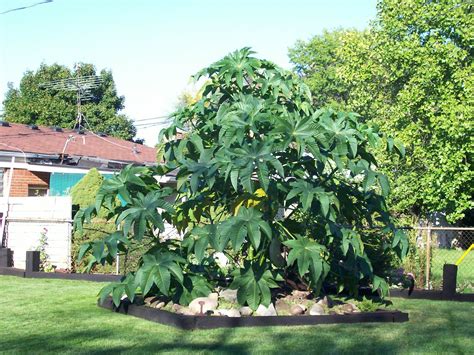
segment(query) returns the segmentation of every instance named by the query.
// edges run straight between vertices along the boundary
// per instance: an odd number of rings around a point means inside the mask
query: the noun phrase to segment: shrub
[[[89,221],[104,205],[114,217],[118,230],[103,239],[81,246],[79,258],[90,252],[96,263],[112,263],[117,251],[127,250],[133,242],[141,242],[145,236],[152,241],[141,259],[138,271],[129,273],[121,282],[106,286],[101,292],[102,297],[112,294],[115,304],[125,293],[132,301],[137,290],[147,294],[160,294],[171,297],[177,302],[185,304],[195,297],[207,294],[218,285],[228,285],[237,291],[239,304],[247,304],[253,309],[271,302],[273,288],[289,289],[306,288],[318,294],[325,283],[332,283],[340,291],[344,290],[356,294],[360,285],[366,283],[384,295],[388,289],[383,270],[374,270],[375,253],[369,253],[370,243],[374,243],[374,250],[405,256],[409,244],[404,233],[396,229],[386,207],[385,198],[389,191],[388,179],[376,169],[377,163],[370,150],[383,144],[403,156],[403,147],[390,138],[385,139],[375,128],[360,123],[357,114],[314,109],[308,88],[298,78],[267,61],[254,58],[248,47],[231,54],[198,73],[195,79],[207,78],[201,100],[174,113],[174,123],[162,132],[165,165],[157,168],[128,167],[112,179],[104,181],[93,206],[82,210],[76,215],[76,227],[80,230],[82,221]],[[153,177],[178,168],[176,189],[161,187]],[[183,240],[159,238],[164,230],[164,221],[171,223],[183,233]],[[228,273],[217,265],[213,255],[217,253],[224,253],[229,261]],[[379,238],[365,236],[362,230],[368,227],[379,229]],[[125,206],[111,206],[118,193],[126,202]],[[177,134],[188,126],[186,134]],[[305,218],[299,221],[296,217],[299,213]],[[173,204],[166,200],[175,195]]]

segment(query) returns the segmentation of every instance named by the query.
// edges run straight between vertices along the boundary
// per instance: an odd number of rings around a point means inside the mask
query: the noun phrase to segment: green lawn
[[[0,276],[0,352],[30,352],[34,353],[53,352],[108,352],[112,353],[121,352],[143,353],[147,352],[206,353],[211,351],[221,353],[338,353],[467,353],[474,353],[474,303],[443,302],[393,299],[394,306],[410,313],[410,321],[406,323],[336,325],[226,329],[206,331],[183,331],[101,309],[96,306],[96,294],[102,284],[73,281],[29,279]]]

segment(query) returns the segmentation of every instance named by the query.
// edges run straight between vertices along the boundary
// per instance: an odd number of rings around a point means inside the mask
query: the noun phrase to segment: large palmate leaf
[[[116,259],[118,252],[126,252],[127,248],[130,244],[130,240],[125,237],[122,231],[116,231],[101,239],[96,240],[80,245],[79,252],[77,258],[77,262],[80,262],[89,251],[91,255],[91,257],[86,268],[89,273],[94,265],[100,264],[104,265],[107,261],[111,265]]]
[[[235,251],[239,250],[247,237],[256,251],[260,247],[262,233],[271,240],[272,234],[271,228],[268,222],[262,219],[263,213],[253,208],[240,207],[237,215],[228,219],[221,228],[229,234],[232,245]]]
[[[198,262],[201,262],[204,258],[206,250],[210,244],[216,250],[220,250],[217,227],[216,225],[208,225],[204,226],[198,226],[193,229],[184,239],[182,245],[195,253],[194,254]]]
[[[234,279],[230,287],[232,289],[237,289],[237,300],[242,305],[248,304],[248,306],[254,310],[256,310],[260,304],[267,306],[271,303],[271,293],[270,289],[278,287],[277,281],[282,281],[282,278],[276,273],[269,270],[269,265],[246,262],[243,267],[245,268],[237,269],[233,272]]]
[[[136,274],[136,282],[140,287],[144,295],[148,294],[151,288],[156,285],[160,291],[165,295],[169,294],[172,279],[176,281],[177,283],[182,284],[184,280],[181,264],[187,263],[184,259],[178,255],[172,252],[167,252],[155,251],[144,255],[143,256],[143,263]]]
[[[289,265],[293,265],[296,260],[298,268],[298,272],[300,276],[304,277],[307,272],[310,271],[310,278],[314,285],[320,284],[327,274],[329,270],[329,266],[324,256],[327,251],[324,246],[311,239],[299,236],[298,239],[285,241],[283,244],[290,248],[287,261]]]
[[[123,231],[126,236],[133,228],[133,237],[138,240],[141,240],[145,234],[147,228],[147,224],[159,229],[160,231],[164,231],[164,224],[162,216],[158,209],[162,209],[170,213],[173,211],[172,205],[164,199],[164,197],[160,191],[150,191],[145,197],[142,193],[138,193],[136,197],[133,197],[125,210],[117,217],[116,224],[118,225],[123,222]]]
[[[267,191],[270,182],[271,172],[276,172],[279,176],[284,177],[284,170],[281,163],[272,153],[272,141],[265,141],[259,142],[255,140],[250,144],[236,148],[226,150],[233,161],[230,176],[233,187],[237,190],[239,185],[237,182],[240,179],[242,185],[246,191],[251,193],[254,191],[253,184],[253,174],[255,170],[261,187]]]
[[[198,297],[204,297],[208,296],[213,289],[212,285],[203,276],[199,275],[184,275],[183,283],[178,285],[175,296],[176,301],[177,301],[182,305],[187,305],[194,299]]]
[[[109,179],[105,179],[97,195],[95,206],[98,212],[105,198],[105,200],[111,209],[111,204],[113,200],[118,194],[127,203],[131,203],[132,198],[130,192],[130,188],[134,186],[147,187],[147,185],[143,179],[138,175],[148,170],[146,167],[136,167],[129,164],[116,175]]]
[[[291,183],[290,182],[291,189],[286,198],[288,201],[294,198],[294,197],[298,197],[299,201],[301,202],[303,211],[310,209],[314,199],[315,199],[319,202],[321,210],[323,216],[327,216],[331,202],[332,198],[332,194],[325,191],[322,187],[316,186],[304,180],[299,179]]]
[[[137,286],[134,275],[129,273],[125,279],[120,282],[116,282],[110,283],[103,287],[99,292],[100,303],[103,303],[106,298],[110,295],[112,295],[112,299],[115,306],[119,307],[121,301],[123,296],[126,295],[131,302],[133,302],[136,294]]]

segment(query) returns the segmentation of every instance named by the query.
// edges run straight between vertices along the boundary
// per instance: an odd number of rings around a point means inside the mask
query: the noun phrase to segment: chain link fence
[[[458,292],[463,292],[470,293],[474,292],[474,227],[427,227],[415,227],[408,232],[412,245],[416,247],[411,250],[404,266],[406,271],[412,272],[415,276],[418,287],[428,289],[441,289],[443,276],[443,264],[458,264],[457,285]]]

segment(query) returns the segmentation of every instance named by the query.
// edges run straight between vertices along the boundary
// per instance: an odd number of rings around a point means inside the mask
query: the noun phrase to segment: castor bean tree
[[[384,201],[390,189],[387,177],[379,172],[371,149],[383,145],[403,156],[403,147],[392,139],[384,137],[376,128],[361,123],[357,114],[313,108],[309,89],[299,78],[268,61],[257,59],[248,47],[232,53],[196,74],[195,79],[206,79],[201,99],[175,113],[172,125],[161,132],[162,164],[158,167],[127,167],[113,178],[103,182],[94,206],[81,210],[75,218],[77,230],[101,208],[109,208],[109,219],[118,230],[101,240],[82,245],[79,257],[92,254],[91,264],[113,262],[118,252],[124,253],[146,240],[147,247],[136,270],[125,275],[121,282],[109,284],[101,292],[102,299],[111,294],[117,306],[123,294],[133,301],[136,293],[166,296],[184,305],[196,297],[207,295],[219,285],[237,289],[238,302],[256,309],[259,304],[270,305],[273,287],[283,290],[306,289],[317,294],[330,288],[355,294],[361,285],[368,285],[384,294],[389,290],[385,277],[387,264],[374,262],[378,257],[396,255],[401,258],[407,253],[408,243],[403,232],[396,229]],[[177,169],[176,188],[161,187],[156,177]],[[165,222],[174,225],[183,238],[163,238]],[[228,265],[216,262],[216,253],[224,253]],[[120,205],[113,204],[118,195],[125,202]]]

